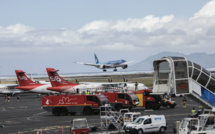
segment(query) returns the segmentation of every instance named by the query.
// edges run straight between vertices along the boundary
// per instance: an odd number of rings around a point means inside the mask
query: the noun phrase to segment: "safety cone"
[[[64,130],[62,125],[62,134],[64,134]]]

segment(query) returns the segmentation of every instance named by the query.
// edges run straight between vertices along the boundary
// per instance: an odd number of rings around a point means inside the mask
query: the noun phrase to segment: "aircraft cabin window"
[[[215,81],[212,79],[211,79],[207,86],[207,90],[208,89],[213,92],[215,91]]]
[[[200,71],[195,68],[194,69],[194,70],[192,78],[195,80],[198,78]]]
[[[209,78],[206,74],[202,73],[201,72],[200,78],[199,76],[198,82],[204,86],[206,85],[209,79]]]

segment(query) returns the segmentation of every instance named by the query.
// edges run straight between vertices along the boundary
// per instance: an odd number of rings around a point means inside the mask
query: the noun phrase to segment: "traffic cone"
[[[64,134],[64,130],[62,125],[62,134]]]

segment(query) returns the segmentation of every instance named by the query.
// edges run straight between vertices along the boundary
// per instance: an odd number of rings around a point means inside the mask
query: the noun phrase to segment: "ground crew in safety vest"
[[[86,93],[88,95],[91,93],[87,90]]]
[[[194,107],[191,112],[192,112],[192,115],[195,115],[196,111]]]

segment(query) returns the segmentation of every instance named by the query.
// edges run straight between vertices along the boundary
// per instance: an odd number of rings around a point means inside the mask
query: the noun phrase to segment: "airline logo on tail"
[[[61,78],[58,76],[51,76],[49,77],[51,81],[56,81],[61,82]]]
[[[24,76],[19,76],[17,77],[21,80],[26,80],[28,79]]]

